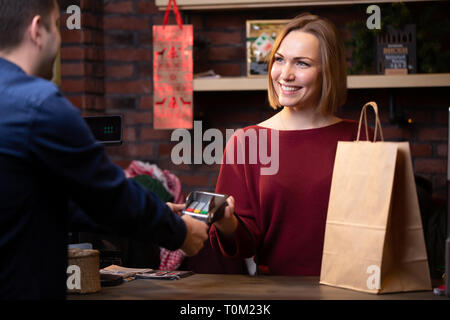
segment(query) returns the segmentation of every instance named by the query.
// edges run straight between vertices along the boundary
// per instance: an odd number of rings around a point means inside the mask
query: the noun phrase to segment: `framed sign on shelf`
[[[248,20],[246,23],[246,35],[247,57],[247,76],[251,77],[268,75],[268,59],[276,38],[279,33],[289,20]]]

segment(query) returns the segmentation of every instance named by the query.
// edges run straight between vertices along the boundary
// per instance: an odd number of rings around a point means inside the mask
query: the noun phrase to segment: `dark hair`
[[[56,4],[55,0],[0,0],[0,50],[3,50],[13,48],[20,44],[23,39],[25,30],[35,16],[39,14],[42,18],[45,29],[50,29],[50,14]]]

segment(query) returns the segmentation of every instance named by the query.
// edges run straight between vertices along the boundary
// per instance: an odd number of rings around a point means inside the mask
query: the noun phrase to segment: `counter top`
[[[437,296],[431,291],[383,294],[377,295],[323,285],[319,284],[319,277],[258,276],[210,274],[196,274],[179,280],[156,280],[138,279],[112,287],[104,287],[97,293],[81,295],[71,294],[67,296],[67,300],[446,300],[450,300],[450,297]]]

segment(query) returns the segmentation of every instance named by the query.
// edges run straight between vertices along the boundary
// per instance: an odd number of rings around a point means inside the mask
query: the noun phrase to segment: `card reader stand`
[[[208,224],[211,224],[216,221],[221,219],[223,217],[225,208],[227,205],[226,199],[228,198],[228,195],[213,193],[198,191],[194,191],[189,194],[186,200],[186,204],[185,209],[181,212],[191,216]]]

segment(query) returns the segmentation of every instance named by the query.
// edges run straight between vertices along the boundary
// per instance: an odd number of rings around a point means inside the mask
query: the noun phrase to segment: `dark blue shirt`
[[[18,66],[0,57],[0,299],[28,299],[65,298],[66,289],[67,247],[67,220],[68,204],[71,199],[96,223],[106,225],[123,234],[152,241],[159,246],[174,250],[182,246],[186,233],[186,227],[181,218],[176,215],[150,191],[146,190],[124,176],[123,171],[109,160],[102,145],[96,142],[89,128],[77,109],[63,96],[55,85],[43,79],[29,76]]]

